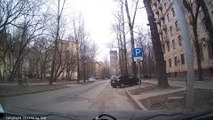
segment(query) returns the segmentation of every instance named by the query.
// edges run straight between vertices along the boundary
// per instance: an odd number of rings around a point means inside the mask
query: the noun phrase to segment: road
[[[125,92],[125,89],[116,88],[112,88],[110,85],[110,81],[109,80],[105,80],[103,81],[97,81],[93,83],[76,87],[73,87],[62,89],[50,91],[37,93],[35,94],[30,94],[18,96],[4,98],[0,99],[0,102],[5,110],[5,111],[14,113],[25,112],[35,113],[36,112],[40,113],[41,112],[47,112],[66,113],[71,111],[90,110],[136,110],[136,108],[132,102],[127,96]]]
[[[38,116],[42,117],[53,120],[91,120],[100,115],[101,114],[106,114],[111,115],[120,120],[141,120],[146,119],[153,118],[153,116],[161,116],[155,119],[162,120],[168,120],[185,115],[186,114],[175,114],[169,111],[164,112],[162,111],[146,111],[138,110],[131,100],[127,96],[125,91],[132,87],[122,88],[111,88],[109,79],[102,81],[97,81],[93,83],[85,85],[72,87],[63,89],[49,91],[32,94],[23,95],[11,97],[3,98],[0,99],[0,103],[4,109],[8,113],[14,113],[17,115],[22,115],[31,117],[34,116]],[[12,115],[7,115],[9,117]],[[6,118],[6,119],[10,119],[12,118]],[[40,118],[36,120],[41,120]]]

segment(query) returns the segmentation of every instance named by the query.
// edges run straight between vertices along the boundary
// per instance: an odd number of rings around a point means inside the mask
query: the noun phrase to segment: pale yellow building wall
[[[157,25],[159,34],[160,36],[162,46],[164,53],[164,58],[166,62],[166,69],[167,73],[182,72],[186,71],[186,62],[185,64],[181,64],[181,54],[184,54],[184,45],[182,40],[182,45],[179,45],[178,35],[179,36],[181,37],[181,33],[180,29],[176,29],[176,25],[175,22],[178,21],[178,17],[175,12],[175,16],[173,16],[172,9],[174,7],[172,1],[173,0],[156,0],[152,0],[152,8],[155,15]],[[213,66],[213,59],[209,58],[207,43],[204,43],[202,47],[203,49],[204,59],[202,62],[202,66],[205,70],[206,69]],[[198,24],[198,31],[199,37],[198,35],[199,43],[201,43],[203,38],[208,39],[208,33],[205,31],[204,26],[201,19],[202,15],[203,14],[199,13]],[[194,51],[194,68],[197,69],[196,55]],[[176,55],[179,62],[177,66],[176,65],[175,67],[174,58]],[[192,28],[189,24],[189,31],[191,31],[190,36],[193,36],[192,29]],[[172,43],[173,39],[175,42],[175,49],[173,49],[173,45]],[[187,12],[188,11],[184,11],[187,19],[189,19]],[[174,34],[170,34],[170,26],[172,26],[172,33]],[[169,59],[171,59],[171,67],[169,67]],[[167,43],[170,47],[170,51],[168,51]],[[169,22],[167,15],[169,14]],[[213,6],[208,6],[212,9]],[[162,18],[162,17],[164,17],[164,23]],[[211,16],[211,17],[213,21],[212,13]],[[194,46],[192,41],[191,41],[193,46]],[[166,32],[165,29],[164,29],[166,26]],[[159,3],[158,1],[159,1],[161,2]]]

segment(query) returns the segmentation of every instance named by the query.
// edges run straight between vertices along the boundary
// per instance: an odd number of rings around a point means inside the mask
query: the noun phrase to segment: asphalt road
[[[0,103],[3,107],[3,108],[7,113],[11,113],[16,114],[14,118],[18,118],[16,115],[24,115],[24,117],[36,117],[36,120],[50,120],[48,119],[55,120],[91,120],[100,115],[101,114],[107,114],[112,116],[120,120],[142,120],[146,119],[153,120],[168,120],[185,116],[179,113],[175,113],[167,111],[166,112],[158,111],[142,111],[137,109],[132,102],[127,96],[125,92],[129,87],[121,89],[122,88],[111,88],[109,79],[102,81],[97,81],[93,83],[85,85],[56,90],[49,91],[32,94],[23,95],[11,97],[3,98],[0,99]],[[5,116],[7,120],[11,120],[14,115],[9,114]]]
[[[71,111],[92,110],[136,110],[136,108],[132,102],[127,96],[125,92],[125,89],[116,88],[112,88],[110,85],[110,81],[109,80],[106,80],[102,81],[97,81],[93,83],[81,86],[62,89],[44,92],[34,94],[30,94],[17,96],[4,98],[0,99],[0,103],[3,107],[5,111],[14,113],[21,112],[21,111],[26,112],[26,111],[31,113],[40,112],[47,112],[66,113]]]

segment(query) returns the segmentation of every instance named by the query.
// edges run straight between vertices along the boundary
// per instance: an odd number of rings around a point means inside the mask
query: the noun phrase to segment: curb
[[[128,96],[135,104],[140,110],[148,111],[148,109],[147,109],[137,100],[130,94],[128,90],[126,92]]]
[[[33,94],[43,92],[55,90],[68,88],[73,86],[64,86],[66,87],[56,88],[51,89],[41,90],[35,91],[23,93],[14,94],[2,95],[1,94],[0,98],[9,97],[18,96],[22,95]]]

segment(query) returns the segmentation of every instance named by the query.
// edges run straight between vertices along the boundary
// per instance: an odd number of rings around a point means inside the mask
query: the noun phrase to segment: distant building
[[[125,72],[125,52],[127,52],[127,51],[123,49],[119,49],[119,73],[121,73],[121,74]]]
[[[118,60],[117,51],[110,51],[110,68],[111,74],[117,74],[118,72]]]
[[[178,16],[176,15],[174,6],[172,0],[151,0],[151,3],[152,9],[155,15],[158,30],[160,37],[162,48],[164,53],[164,57],[166,64],[166,70],[168,77],[186,77],[186,65],[184,57],[184,47],[178,21]],[[213,54],[212,49],[209,43],[210,38],[209,37],[208,32],[206,29],[203,10],[201,9],[200,8],[198,19],[198,27],[197,25],[199,37],[198,36],[201,53],[202,61],[201,65],[203,69],[204,76],[209,77],[209,76],[213,76]],[[213,21],[213,17],[212,13],[213,9],[213,1],[211,0],[205,0],[205,2],[208,8],[210,15],[211,19],[211,23]],[[186,10],[183,5],[182,0],[180,0],[182,4],[182,8],[184,8],[185,17],[187,20],[189,24],[189,31],[193,31],[191,25],[190,26],[191,19],[192,19],[190,15]],[[196,54],[194,51],[194,62],[195,74],[197,71],[197,67]],[[193,40],[193,32],[188,33],[190,34],[191,40]]]
[[[61,71],[61,73],[58,79],[77,79],[77,66],[76,61],[77,55],[76,42],[72,41],[61,40],[59,43],[58,47],[58,51],[56,59],[56,67],[60,65],[61,66],[58,71]],[[46,76],[46,77],[50,77],[51,71],[52,60],[53,56],[53,51],[51,46],[48,51],[49,51],[48,54],[52,54],[48,57],[47,61]]]
[[[86,73],[86,77],[87,79],[93,77],[93,78],[102,79],[102,74],[103,66],[103,62],[101,61],[89,61],[91,62],[87,62],[85,65]]]

